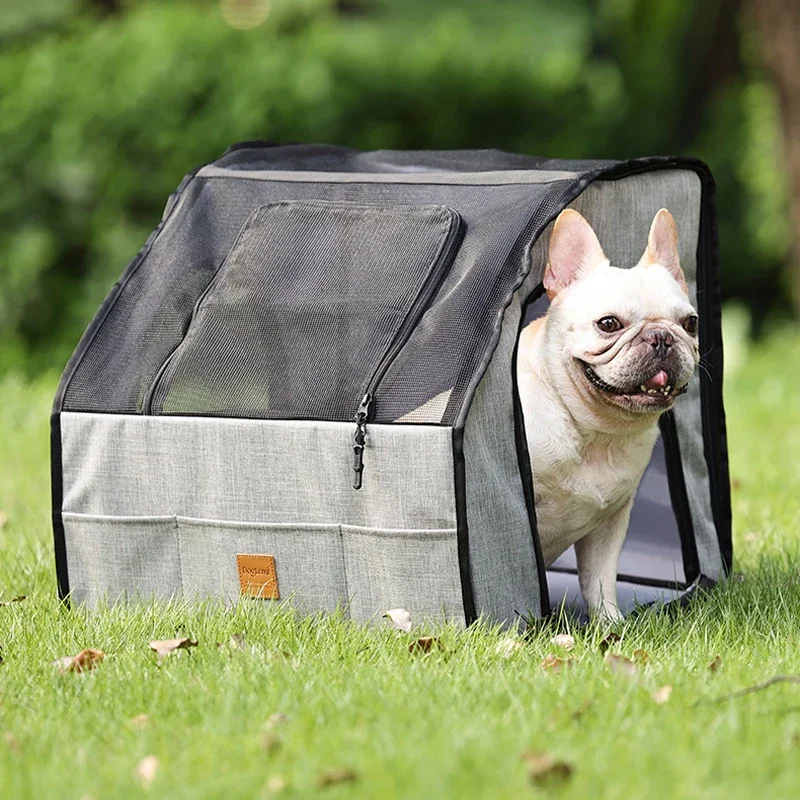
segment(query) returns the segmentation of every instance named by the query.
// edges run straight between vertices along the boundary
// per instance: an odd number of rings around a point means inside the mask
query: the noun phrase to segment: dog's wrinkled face
[[[676,396],[684,392],[699,359],[697,314],[688,298],[686,282],[679,264],[677,232],[672,216],[662,208],[653,221],[645,253],[637,266],[628,270],[610,266],[591,227],[576,211],[563,211],[554,226],[544,284],[551,299],[550,326],[556,338],[562,360],[573,382],[589,401],[634,412],[658,414],[671,407]]]

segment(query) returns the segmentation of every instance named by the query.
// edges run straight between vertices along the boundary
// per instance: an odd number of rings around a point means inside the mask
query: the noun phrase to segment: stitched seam
[[[343,610],[348,619],[351,617],[350,608],[351,600],[347,575],[345,549],[344,531],[342,525],[336,525],[339,531],[340,541],[340,549],[342,561],[342,573],[343,579],[345,600],[346,600]]]
[[[179,576],[180,592],[182,597],[186,598],[184,583],[183,570],[181,552],[181,536],[180,525],[178,517],[173,516],[176,539],[176,546]]]

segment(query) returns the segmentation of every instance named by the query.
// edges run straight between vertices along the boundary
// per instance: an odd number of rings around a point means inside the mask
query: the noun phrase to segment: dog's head
[[[589,403],[640,414],[658,414],[672,407],[675,397],[684,392],[699,359],[697,313],[689,301],[688,288],[679,261],[677,229],[672,215],[664,208],[653,219],[644,255],[633,269],[611,267],[591,226],[579,213],[568,209],[559,214],[552,233],[543,284],[552,303],[548,315],[548,338],[578,393]]]

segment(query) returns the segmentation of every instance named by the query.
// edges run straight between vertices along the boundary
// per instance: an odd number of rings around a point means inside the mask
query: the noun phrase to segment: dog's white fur
[[[575,545],[581,592],[591,613],[620,618],[616,597],[616,575],[619,556],[627,530],[633,499],[657,438],[657,418],[674,403],[672,395],[633,392],[631,396],[608,394],[588,378],[586,364],[601,381],[613,387],[638,387],[663,367],[669,376],[673,391],[686,385],[698,361],[697,335],[684,329],[687,319],[696,314],[688,298],[687,285],[679,263],[677,231],[672,216],[663,208],[654,218],[643,257],[633,269],[612,268],[590,226],[580,214],[569,209],[561,213],[553,229],[544,284],[552,303],[546,316],[526,327],[519,340],[518,381],[534,480],[538,529],[545,561],[548,566],[571,545]],[[608,316],[619,317],[625,328],[610,334],[599,329],[597,322]],[[664,358],[654,342],[669,333],[673,342]]]

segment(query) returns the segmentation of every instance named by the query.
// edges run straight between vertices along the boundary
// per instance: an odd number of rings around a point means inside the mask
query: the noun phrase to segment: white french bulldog
[[[591,613],[617,619],[622,617],[616,601],[616,578],[619,555],[626,535],[634,495],[649,460],[657,435],[657,420],[685,390],[699,360],[697,313],[689,301],[687,285],[679,261],[677,229],[672,215],[664,208],[654,216],[644,256],[633,269],[611,267],[591,226],[580,214],[567,208],[556,220],[549,246],[549,256],[543,283],[551,303],[548,313],[525,328],[518,343],[518,382],[531,460],[539,535],[547,567],[570,546],[575,544],[580,590]]]

